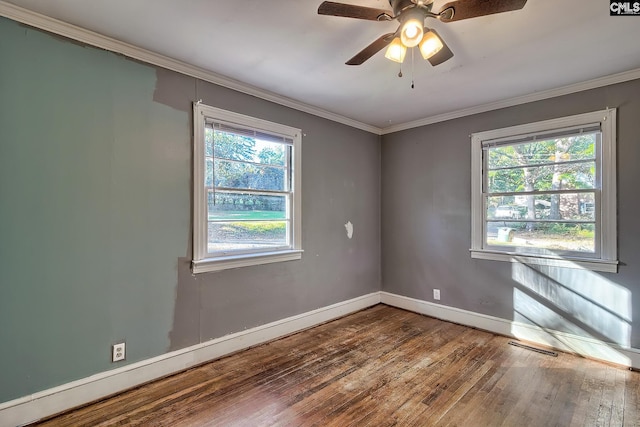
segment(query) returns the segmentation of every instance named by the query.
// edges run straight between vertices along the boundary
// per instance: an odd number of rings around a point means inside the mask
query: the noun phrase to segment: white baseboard
[[[175,373],[234,352],[279,338],[326,322],[380,303],[380,292],[370,294],[342,302],[219,338],[210,341],[98,374],[7,402],[0,404],[0,427],[25,425],[43,418],[99,399],[156,379]]]
[[[495,317],[398,295],[385,292],[381,292],[381,303],[448,321],[488,331],[521,340],[539,344],[586,357],[633,368],[640,369],[640,349],[625,347],[595,339],[543,328],[538,326]]]

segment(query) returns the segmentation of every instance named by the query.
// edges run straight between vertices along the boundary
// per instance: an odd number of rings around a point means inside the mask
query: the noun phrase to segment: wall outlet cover
[[[116,362],[120,361],[125,360],[125,343],[123,342],[112,345],[112,362]]]

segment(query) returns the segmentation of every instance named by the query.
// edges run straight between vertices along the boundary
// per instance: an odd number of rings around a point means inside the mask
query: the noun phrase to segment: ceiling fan
[[[407,48],[418,46],[422,56],[434,66],[438,65],[453,57],[453,53],[435,31],[424,26],[425,18],[434,18],[446,23],[487,15],[522,9],[525,5],[527,0],[458,0],[449,2],[442,6],[441,11],[435,14],[432,10],[434,0],[389,0],[392,11],[329,1],[325,1],[318,7],[318,14],[376,21],[387,21],[398,20],[400,24],[396,32],[384,34],[347,61],[346,65],[360,65],[379,51],[388,46],[385,56],[393,61],[403,63]]]

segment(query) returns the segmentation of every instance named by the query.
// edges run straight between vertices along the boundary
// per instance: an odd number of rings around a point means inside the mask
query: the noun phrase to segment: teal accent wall
[[[8,401],[235,332],[282,319],[380,290],[380,140],[379,136],[190,77],[60,38],[0,17],[0,350],[0,403]],[[190,270],[191,244],[192,103],[200,99],[213,106],[302,129],[302,195],[303,259],[298,261],[255,266],[193,276]],[[110,344],[127,341],[127,361],[115,364],[110,363]],[[343,224],[350,221],[355,228],[353,239],[348,238]]]
[[[0,18],[0,348],[0,403],[116,367],[110,363],[110,344],[126,339],[128,363],[164,353],[169,346],[168,332],[173,322],[173,303],[177,277],[177,258],[186,256],[190,223],[190,114],[153,102],[156,80],[156,69],[107,52],[82,46],[28,28]]]

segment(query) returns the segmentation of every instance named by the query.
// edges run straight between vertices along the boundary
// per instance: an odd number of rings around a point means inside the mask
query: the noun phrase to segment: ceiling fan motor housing
[[[407,10],[415,8],[419,8],[426,11],[430,11],[433,5],[433,0],[426,0],[422,1],[418,0],[388,0],[393,10],[394,16],[399,18],[402,23],[401,14]]]

